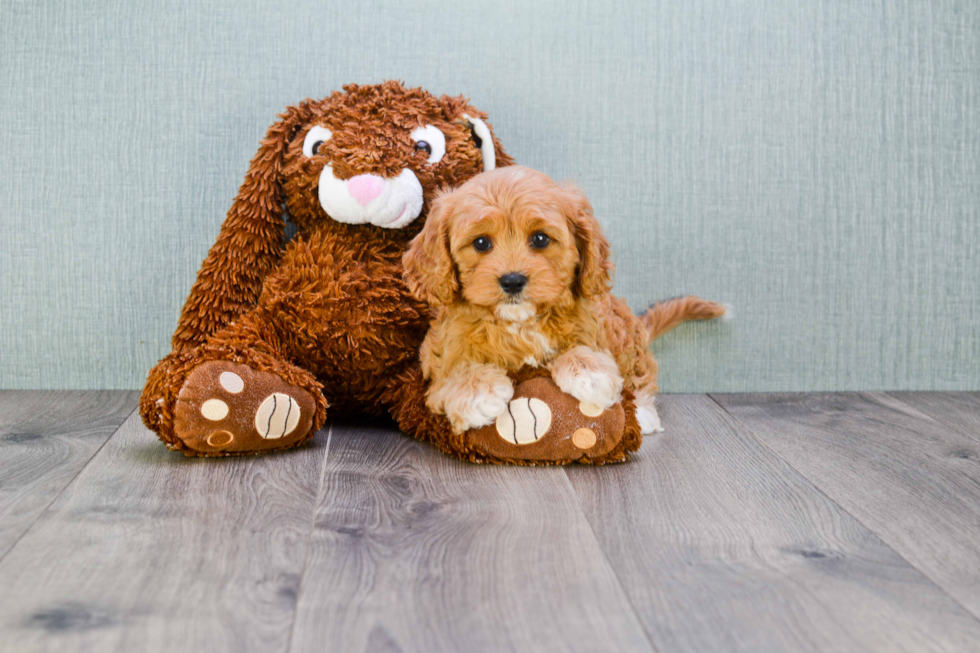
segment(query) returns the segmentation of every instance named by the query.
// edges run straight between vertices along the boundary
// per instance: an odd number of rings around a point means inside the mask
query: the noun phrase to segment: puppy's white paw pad
[[[552,411],[546,403],[536,398],[519,398],[510,402],[505,411],[496,418],[496,429],[501,438],[511,443],[520,445],[533,443],[545,436],[550,428],[552,420]]]
[[[638,406],[636,412],[636,418],[640,426],[641,434],[646,435],[654,433],[664,432],[665,430],[661,423],[659,415],[656,409],[652,404],[647,406]]]
[[[584,404],[583,414],[589,415],[588,410],[601,412],[610,408],[621,399],[623,380],[615,360],[605,351],[599,352],[584,346],[579,346],[569,350],[557,358],[551,367],[553,380],[563,392],[577,399]]]
[[[513,387],[509,380],[498,383],[487,383],[477,388],[471,393],[457,394],[446,404],[445,411],[456,431],[460,432],[494,423],[496,418],[507,411],[508,403],[513,396]]]
[[[602,410],[608,409],[620,400],[623,381],[620,377],[600,372],[585,372],[564,377],[558,384],[561,390],[579,400],[584,404],[590,405]]]
[[[489,395],[474,401],[471,421],[478,422],[481,427],[490,423],[496,418],[507,410],[507,400],[494,395]]]

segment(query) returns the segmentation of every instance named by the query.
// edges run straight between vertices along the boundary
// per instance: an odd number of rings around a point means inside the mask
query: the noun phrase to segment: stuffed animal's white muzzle
[[[397,178],[387,179],[371,174],[358,175],[345,181],[336,178],[330,165],[323,168],[319,178],[318,196],[322,208],[335,221],[351,224],[372,224],[384,228],[399,229],[414,221],[421,213],[423,202],[423,190],[415,173],[406,167]]]

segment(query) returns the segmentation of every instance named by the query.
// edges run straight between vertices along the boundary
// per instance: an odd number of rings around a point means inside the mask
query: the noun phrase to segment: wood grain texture
[[[882,393],[853,394],[759,395],[720,395],[714,398],[797,470],[976,615],[980,618],[980,468],[977,464],[979,447],[976,436],[953,430],[895,398]]]
[[[380,424],[335,427],[332,436],[320,433],[312,446],[273,456],[219,460],[188,459],[165,450],[133,415],[109,438],[136,398],[132,393],[6,393],[0,393],[0,540],[19,529],[0,564],[0,651],[301,651],[580,650],[699,651],[980,651],[980,620],[971,614],[977,595],[980,486],[976,394],[758,395],[709,397],[668,395],[660,401],[667,434],[649,439],[631,464],[601,468],[531,469],[463,464]]]
[[[139,393],[123,391],[54,392],[50,391],[8,391],[0,393],[0,560],[57,496],[58,496],[113,433],[135,409]]]
[[[385,426],[374,430],[334,429],[307,570],[302,585],[291,651],[599,651],[651,651],[647,640],[580,509],[561,469],[478,466],[456,461]]]
[[[980,442],[980,393],[974,392],[892,392],[888,394],[913,407],[946,426]],[[969,452],[963,451],[966,458],[970,458]],[[973,461],[980,459],[974,452]]]
[[[273,456],[226,459],[190,459],[164,449],[133,415],[25,536],[12,548],[0,566],[0,651],[263,651],[284,651],[292,621],[325,449],[323,433],[311,446]]]
[[[722,651],[863,651],[975,651],[980,640],[980,624],[966,610],[789,466],[706,396],[666,396],[660,401],[667,434],[647,440],[632,464],[606,469],[570,468],[566,471],[601,544],[660,653]]]

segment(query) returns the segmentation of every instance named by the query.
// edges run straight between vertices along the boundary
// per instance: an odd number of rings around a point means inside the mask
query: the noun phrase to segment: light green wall
[[[691,292],[734,305],[734,322],[683,327],[656,344],[665,391],[916,389],[980,389],[980,3],[931,0],[713,0],[413,2],[265,2],[261,0],[76,2],[0,0],[0,195],[4,230],[0,242],[0,388],[136,388],[167,347],[180,308],[266,127],[285,105],[354,83],[399,78],[439,93],[466,94],[488,113],[506,148],[519,162],[579,183],[591,197],[618,255],[618,289],[637,309],[654,299]]]

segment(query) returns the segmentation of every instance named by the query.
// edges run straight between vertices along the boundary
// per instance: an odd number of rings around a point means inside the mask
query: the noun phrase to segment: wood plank
[[[308,564],[301,591],[291,651],[492,651],[651,651],[645,635],[594,538],[561,469],[471,465],[453,459],[381,425],[369,433],[348,429],[334,431]]]
[[[948,427],[973,438],[980,443],[980,393],[976,392],[889,392],[888,394],[909,405]],[[963,451],[961,455],[969,459],[972,451],[973,460],[980,458],[973,449]]]
[[[0,564],[0,651],[284,651],[287,644],[326,447],[324,433],[312,445],[272,456],[194,460],[166,450],[133,414]]]
[[[973,613],[980,618],[980,467],[976,465],[978,446],[977,437],[952,430],[897,399],[882,393],[771,395],[719,395],[716,399],[778,454]]]
[[[647,440],[631,464],[605,469],[570,468],[566,471],[603,548],[660,653],[722,651],[865,651],[975,651],[980,638],[980,624],[966,610],[769,450],[707,396],[663,396],[660,405],[667,433]]]
[[[0,560],[64,489],[135,409],[139,393],[126,391],[2,391],[0,395]]]

